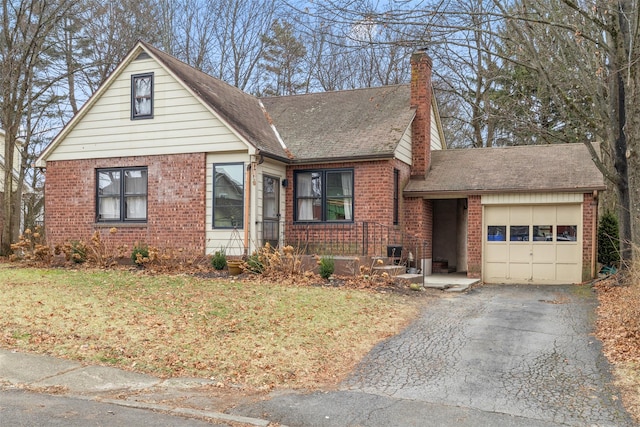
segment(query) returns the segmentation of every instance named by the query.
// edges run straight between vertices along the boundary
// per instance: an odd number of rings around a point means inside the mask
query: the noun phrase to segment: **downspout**
[[[246,173],[245,184],[245,195],[244,218],[244,255],[248,257],[249,241],[249,228],[250,222],[249,215],[250,211],[251,191],[251,174],[253,166],[253,161],[247,167]]]

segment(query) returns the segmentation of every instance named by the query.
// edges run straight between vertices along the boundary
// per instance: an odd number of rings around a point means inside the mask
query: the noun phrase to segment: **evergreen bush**
[[[608,211],[602,215],[598,229],[598,261],[605,266],[611,266],[618,263],[620,260],[619,226],[617,217],[612,213]]]

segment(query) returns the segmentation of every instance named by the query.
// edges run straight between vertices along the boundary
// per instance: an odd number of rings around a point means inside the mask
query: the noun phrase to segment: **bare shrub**
[[[36,226],[33,231],[30,229],[26,229],[23,234],[19,237],[19,241],[11,246],[13,253],[10,257],[10,261],[22,261],[31,264],[49,264],[53,256],[51,248],[46,245],[43,231],[40,226]]]

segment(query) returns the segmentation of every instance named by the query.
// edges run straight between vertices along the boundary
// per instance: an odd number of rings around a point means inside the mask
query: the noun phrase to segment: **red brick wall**
[[[366,222],[370,224],[369,234],[378,233],[375,237],[371,235],[370,250],[381,250],[380,236],[381,230],[396,230],[398,235],[402,232],[405,215],[403,206],[405,202],[402,197],[402,190],[408,181],[410,174],[409,166],[397,160],[382,160],[365,162],[348,162],[290,166],[287,170],[287,178],[290,185],[286,188],[285,195],[286,200],[287,238],[288,242],[298,242],[305,240],[310,243],[326,240],[339,239],[345,242],[345,248],[350,244],[349,239],[355,239],[360,248],[362,245],[362,223]],[[294,220],[294,194],[295,190],[294,171],[303,170],[341,169],[346,168],[353,169],[354,175],[354,220],[355,226],[346,226],[340,228],[340,236],[329,234],[327,229],[333,227],[323,223],[304,225],[290,225]],[[393,226],[393,211],[394,169],[399,169],[400,176],[399,225]],[[385,239],[393,240],[398,236],[385,236]],[[379,244],[376,249],[373,244]],[[379,223],[382,227],[376,226]]]
[[[324,164],[292,166],[287,169],[287,179],[290,184],[286,189],[286,217],[290,221],[294,221],[294,170],[315,170],[349,168],[354,170],[354,221],[363,221],[376,222],[391,226],[393,221],[393,173],[394,167],[401,170],[401,190],[408,179],[408,166],[398,161],[382,160],[384,161],[356,162],[328,163]]]
[[[96,230],[100,231],[104,239],[115,245],[125,244],[131,247],[138,242],[162,248],[184,249],[186,253],[196,256],[205,254],[205,153],[159,156],[148,156],[47,162],[45,189],[45,221],[48,244],[54,245],[76,240],[88,241]],[[146,224],[96,223],[96,169],[110,167],[129,167],[145,165],[148,169],[148,219]],[[119,229],[116,234],[108,235],[111,227]]]
[[[433,227],[433,204],[432,200],[425,200],[421,198],[407,198],[404,200],[405,212],[405,220],[406,218],[405,228],[408,234],[415,236],[428,242],[425,254],[419,254],[418,258],[431,259],[433,251],[432,245]]]
[[[416,108],[416,115],[412,123],[412,147],[413,163],[411,172],[412,176],[424,178],[430,166],[431,149],[430,145],[431,119],[431,103],[432,91],[431,80],[432,60],[423,52],[412,54],[411,61],[412,68],[411,83],[411,106]]]
[[[586,281],[593,278],[595,271],[592,271],[594,259],[594,255],[597,260],[597,253],[593,254],[596,249],[597,235],[597,220],[598,204],[592,193],[584,193],[583,202],[583,254],[582,258],[583,262],[582,275],[582,280]]]
[[[481,278],[482,264],[482,250],[483,246],[482,237],[482,232],[483,228],[482,221],[482,208],[480,195],[470,195],[468,198],[468,213],[467,236],[467,273],[468,277],[477,278]]]

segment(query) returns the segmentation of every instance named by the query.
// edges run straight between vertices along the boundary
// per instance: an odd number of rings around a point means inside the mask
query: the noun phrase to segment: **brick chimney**
[[[431,83],[432,61],[425,51],[419,51],[411,55],[411,93],[410,97],[411,107],[416,108],[416,115],[412,124],[412,157],[413,163],[411,169],[411,179],[426,179],[426,174],[430,167],[431,155],[431,143],[430,139],[431,125],[431,109],[432,87]]]

